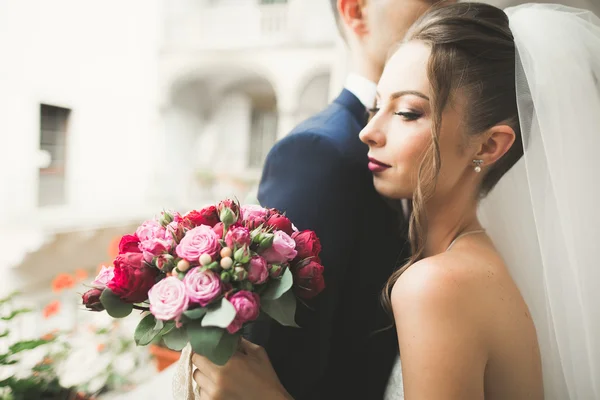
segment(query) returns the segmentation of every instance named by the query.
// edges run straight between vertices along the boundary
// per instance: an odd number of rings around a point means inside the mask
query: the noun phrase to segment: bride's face
[[[375,188],[381,194],[389,198],[411,198],[417,184],[417,175],[422,158],[432,143],[432,111],[430,103],[432,95],[427,73],[427,67],[431,51],[423,42],[413,41],[402,45],[390,59],[386,65],[378,87],[377,105],[372,118],[360,135],[361,140],[369,146],[369,168],[373,171]],[[464,106],[457,100],[443,111],[439,140],[440,156],[442,161],[435,195],[449,194],[468,170],[473,171],[472,162],[469,157],[473,151],[465,139],[461,122]]]

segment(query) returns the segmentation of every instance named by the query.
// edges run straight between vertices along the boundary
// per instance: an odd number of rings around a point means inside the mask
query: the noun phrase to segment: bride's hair
[[[479,196],[485,196],[499,180],[523,155],[523,150],[516,98],[516,50],[507,15],[502,10],[489,5],[477,3],[460,3],[433,9],[421,17],[408,31],[404,41],[418,40],[432,47],[428,67],[428,77],[431,88],[431,102],[432,116],[431,143],[420,163],[416,189],[413,195],[409,232],[412,254],[406,264],[392,274],[384,288],[382,300],[387,309],[391,310],[390,296],[392,287],[402,273],[423,256],[427,234],[427,217],[424,205],[433,193],[441,165],[439,143],[440,130],[443,110],[458,96],[465,100],[464,125],[468,136],[478,135],[498,124],[507,124],[516,132],[516,140],[506,154],[487,170],[479,189]]]

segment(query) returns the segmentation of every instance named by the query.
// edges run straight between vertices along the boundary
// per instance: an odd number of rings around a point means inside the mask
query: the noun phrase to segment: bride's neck
[[[454,239],[461,234],[471,231],[482,229],[477,217],[477,199],[465,191],[464,191],[445,196],[439,199],[433,199],[429,201],[426,208],[428,225],[427,237],[424,256],[429,257],[446,251]]]

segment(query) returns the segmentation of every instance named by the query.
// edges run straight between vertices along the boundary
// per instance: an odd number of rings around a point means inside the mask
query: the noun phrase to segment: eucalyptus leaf
[[[155,318],[152,314],[148,314],[141,320],[136,328],[134,335],[134,340],[137,345],[144,345],[150,342],[146,342],[147,336],[153,332],[156,322]]]
[[[226,298],[222,298],[220,302],[217,305],[209,307],[207,312],[203,319],[202,318],[201,325],[204,327],[216,327],[225,328],[231,324],[235,317],[236,311],[234,307]]]
[[[194,320],[202,318],[207,312],[207,308],[201,307],[199,308],[184,311],[183,315],[188,318],[192,320]]]
[[[160,335],[163,336],[167,334],[172,331],[175,327],[176,325],[174,321],[168,321],[163,323],[165,324],[160,332]]]
[[[189,341],[188,336],[187,330],[185,326],[183,326],[180,328],[171,329],[170,332],[163,336],[163,340],[165,344],[168,348],[172,350],[179,351],[183,349]]]
[[[105,308],[108,314],[114,318],[123,318],[129,315],[133,309],[133,304],[126,303],[121,300],[113,291],[107,288],[103,290],[103,291],[100,297],[100,301]]]
[[[216,327],[203,327],[199,322],[194,322],[187,325],[188,335],[190,343],[194,352],[208,358],[212,361],[214,357],[214,353],[225,332],[224,329]]]
[[[222,337],[217,346],[214,350],[209,358],[214,364],[221,366],[225,365],[227,362],[236,351],[238,347],[240,338],[240,334],[229,334],[228,332],[224,332]]]
[[[261,301],[261,309],[272,318],[284,326],[299,327],[295,322],[296,302],[296,298],[292,291],[288,291],[279,298],[275,300],[265,300]]]
[[[288,292],[291,288],[293,284],[293,276],[288,267],[283,274],[280,279],[271,280],[267,287],[261,296],[261,300],[275,300],[280,298],[284,294]]]

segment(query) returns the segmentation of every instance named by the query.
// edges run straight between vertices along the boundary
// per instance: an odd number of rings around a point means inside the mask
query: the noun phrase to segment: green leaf
[[[148,314],[141,320],[135,330],[134,337],[135,343],[139,346],[148,345],[152,340],[160,331],[155,331],[156,319],[152,314]]]
[[[215,364],[221,366],[225,365],[238,348],[239,343],[240,339],[240,334],[229,334],[228,332],[224,332],[222,337],[214,351],[209,359]]]
[[[9,347],[9,353],[13,354],[18,353],[24,351],[31,350],[43,345],[47,344],[51,342],[51,340],[37,339],[33,340],[20,341],[15,343]]]
[[[13,310],[8,316],[4,316],[0,318],[1,320],[6,321],[12,320],[12,319],[21,314],[23,314],[31,312],[33,310],[26,308],[21,309]]]
[[[18,291],[14,291],[5,297],[0,299],[0,305],[2,305],[11,301],[16,296],[20,294],[20,292]]]
[[[194,320],[202,318],[207,312],[207,308],[202,307],[194,309],[184,311],[183,315],[188,318],[192,320]]]
[[[266,290],[262,293],[261,297],[261,301],[266,300],[275,300],[280,298],[284,294],[288,292],[291,288],[293,284],[293,276],[288,267],[283,274],[280,279],[272,280],[269,284]]]
[[[189,341],[188,334],[187,330],[185,326],[179,328],[171,329],[167,334],[163,336],[163,340],[166,346],[172,350],[179,351],[183,349]]]
[[[113,291],[107,288],[103,290],[103,291],[100,297],[100,301],[105,308],[108,314],[114,318],[123,318],[129,315],[133,309],[133,304],[126,303],[121,300]]]
[[[292,291],[288,291],[276,300],[265,300],[261,301],[261,309],[272,318],[284,326],[299,327],[295,322],[296,300],[295,296]]]
[[[212,326],[216,327],[225,328],[231,324],[235,317],[236,311],[234,307],[226,298],[222,298],[220,303],[214,306],[209,307],[205,317],[202,319],[201,324],[204,327],[208,327]]]
[[[4,332],[0,333],[0,338],[7,337],[9,334],[9,330],[5,330]]]
[[[160,332],[160,335],[163,336],[167,334],[172,331],[175,327],[175,325],[176,325],[174,321],[166,321],[168,322],[164,322],[164,326]]]
[[[224,329],[216,327],[203,327],[199,322],[195,322],[188,324],[187,328],[189,340],[193,350],[196,353],[206,357],[213,362],[214,354],[225,331]]]

